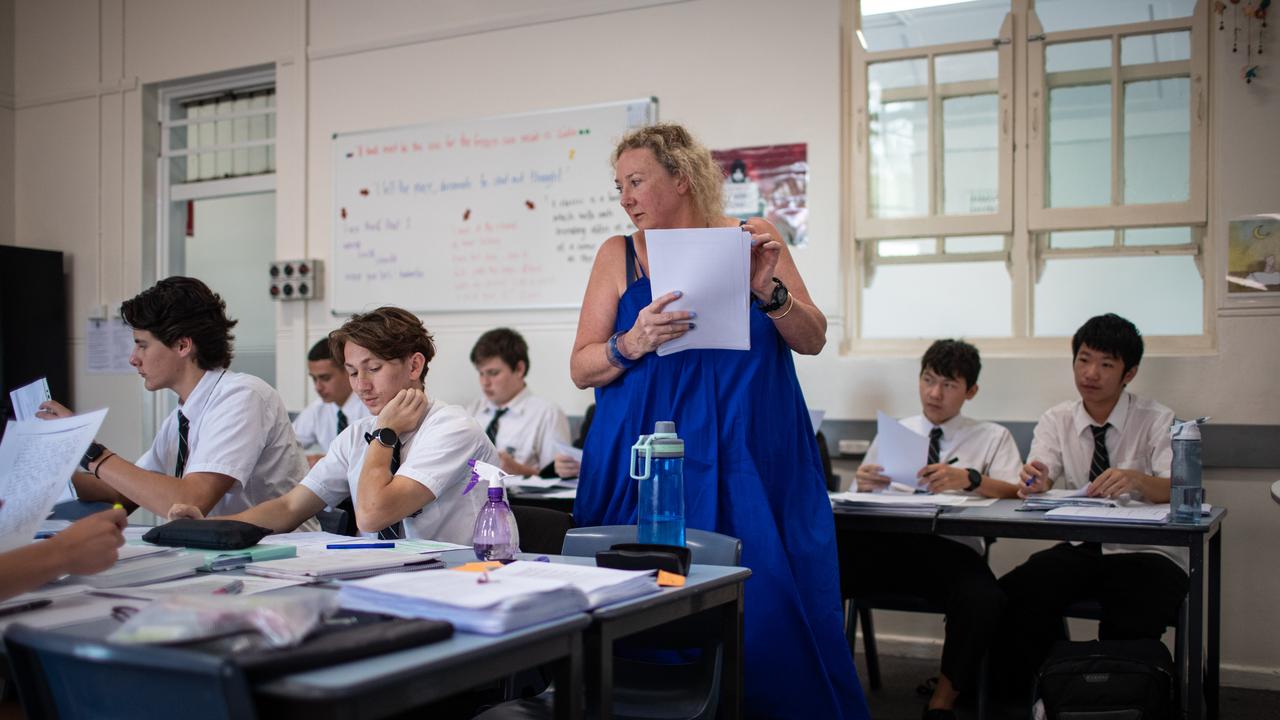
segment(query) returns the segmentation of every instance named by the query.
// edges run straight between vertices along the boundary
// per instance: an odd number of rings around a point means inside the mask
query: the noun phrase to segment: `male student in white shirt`
[[[1080,397],[1047,409],[1037,424],[1027,463],[1020,472],[1022,495],[1043,492],[1051,488],[1086,489],[1087,496],[1162,503],[1169,502],[1171,453],[1169,429],[1175,415],[1169,408],[1125,390],[1138,371],[1144,348],[1141,336],[1132,322],[1111,313],[1089,319],[1072,339],[1074,381]],[[1033,672],[1046,657],[1055,640],[1063,639],[1062,612],[1074,601],[1096,599],[1103,605],[1099,639],[1159,638],[1175,618],[1188,587],[1186,551],[1166,548],[1065,542],[1035,554],[999,580],[1009,602],[1000,644],[1013,673]]]
[[[852,533],[840,537],[842,579],[847,596],[876,592],[900,592],[926,596],[946,606],[946,622],[940,675],[925,712],[925,720],[954,720],[954,705],[960,693],[976,692],[979,664],[996,632],[1004,606],[1004,596],[984,558],[982,539],[912,534]],[[1016,496],[1020,457],[1010,432],[1002,425],[972,419],[961,414],[964,403],[976,396],[981,365],[979,351],[970,343],[947,339],[934,342],[923,356],[918,381],[922,413],[901,420],[904,426],[931,439],[929,449],[917,474],[919,484],[932,493],[952,491],[987,497],[1008,498]],[[882,466],[876,464],[877,450],[874,440],[856,474],[858,492],[878,492],[890,485]]]
[[[167,278],[122,304],[121,316],[133,330],[134,346],[130,359],[149,391],[171,390],[177,394],[179,407],[163,421],[148,451],[133,464],[98,443],[91,444],[81,465],[88,470],[72,477],[78,495],[82,500],[120,502],[131,510],[138,505],[163,516],[175,504],[189,504],[210,516],[234,513],[289,492],[306,472],[306,461],[296,440],[283,402],[276,390],[257,377],[227,370],[232,361],[235,320],[227,318],[225,302],[199,279],[178,276]],[[71,414],[64,406],[50,400],[42,405],[38,416],[47,419]]]
[[[570,443],[569,426],[566,414],[555,404],[533,395],[525,381],[529,368],[528,348],[523,336],[510,328],[498,328],[484,333],[473,346],[470,358],[477,371],[483,396],[472,403],[467,409],[485,429],[486,434],[499,451],[502,469],[515,475],[535,476],[556,460],[555,442]]]
[[[320,452],[307,454],[306,458],[309,466],[314,466],[324,455],[334,438],[352,422],[369,415],[368,410],[358,396],[353,393],[348,378],[340,363],[332,358],[329,339],[327,337],[314,344],[308,354],[308,373],[318,398],[304,409],[293,421],[293,427],[301,447],[305,449],[319,448]]]
[[[470,545],[475,517],[487,498],[483,481],[467,495],[462,494],[471,474],[469,458],[497,464],[497,453],[477,423],[461,408],[428,397],[424,380],[436,346],[420,320],[407,310],[383,306],[366,314],[357,314],[330,335],[333,357],[341,357],[354,390],[372,414],[345,428],[298,486],[282,497],[254,507],[233,517],[281,532],[291,531],[325,507],[352,497],[359,531],[389,538],[432,539]],[[169,517],[200,517],[190,506],[176,506],[169,510]]]

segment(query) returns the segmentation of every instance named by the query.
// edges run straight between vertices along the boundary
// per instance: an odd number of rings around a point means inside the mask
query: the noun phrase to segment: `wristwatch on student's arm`
[[[374,430],[373,432],[366,435],[366,440],[370,442],[375,439],[382,445],[389,448],[394,448],[399,438],[393,429],[385,427]]]
[[[101,457],[107,451],[104,445],[93,441],[83,455],[80,466],[84,471],[89,472],[91,465]]]
[[[968,475],[969,485],[966,490],[971,492],[977,490],[982,481],[982,474],[977,470],[969,467],[967,470]]]

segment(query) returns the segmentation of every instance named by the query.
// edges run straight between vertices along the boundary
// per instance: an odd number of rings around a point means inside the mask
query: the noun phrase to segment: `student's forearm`
[[[308,519],[324,508],[325,503],[309,489],[300,485],[284,495],[262,503],[240,513],[222,518],[237,520],[268,528],[278,533],[291,532]]]
[[[1007,482],[984,475],[976,492],[986,497],[1001,499],[1010,498],[1016,498],[1019,488],[1019,484],[1015,482]]]
[[[1143,498],[1150,503],[1166,503],[1171,501],[1171,478],[1143,475],[1137,481]]]
[[[50,546],[45,542],[36,542],[0,555],[0,599],[11,597],[37,588],[63,575],[68,564],[68,559],[60,549]]]
[[[581,389],[600,387],[607,385],[625,372],[623,368],[616,367],[609,362],[607,342],[590,344],[576,350],[571,357],[571,377],[576,386]],[[619,352],[623,351],[625,335],[618,340]]]
[[[103,481],[89,473],[77,472],[73,474],[72,480],[78,498],[83,501],[96,502],[120,503],[130,510],[136,508],[136,504],[131,501],[115,489]]]
[[[142,469],[118,456],[112,456],[96,468],[100,480],[134,503],[164,517],[174,504],[194,505],[207,515],[221,498],[224,492],[213,492],[208,484],[203,482],[193,482],[193,477],[179,478]]]

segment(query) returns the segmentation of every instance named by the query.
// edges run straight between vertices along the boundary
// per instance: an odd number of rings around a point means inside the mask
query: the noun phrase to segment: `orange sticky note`
[[[677,574],[662,570],[658,570],[657,580],[659,587],[683,587],[686,581],[685,577]]]
[[[450,569],[465,572],[486,572],[491,570],[495,570],[502,567],[502,563],[495,561],[489,561],[485,562],[479,561],[474,562],[470,562]]]

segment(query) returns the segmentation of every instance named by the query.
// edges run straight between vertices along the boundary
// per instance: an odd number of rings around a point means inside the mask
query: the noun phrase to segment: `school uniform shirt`
[[[235,483],[209,512],[210,517],[233,514],[285,494],[307,473],[307,462],[294,434],[284,403],[274,388],[252,375],[217,369],[206,372],[186,400],[164,420],[150,448],[136,463],[139,468],[170,475],[175,473],[179,440],[178,410],[188,419],[188,454],[183,475],[202,472],[215,473],[232,477]]]
[[[1111,424],[1104,436],[1111,468],[1136,470],[1145,474],[1165,478],[1170,476],[1172,454],[1169,430],[1174,418],[1174,411],[1157,402],[1139,397],[1130,392],[1124,392],[1105,422]],[[1036,426],[1028,460],[1044,462],[1055,488],[1078,489],[1088,486],[1094,448],[1092,425],[1096,424],[1085,409],[1082,401],[1078,399],[1054,406],[1043,414]],[[1171,558],[1185,570],[1188,565],[1187,549],[1152,546],[1104,544],[1103,552],[1159,552]],[[1139,494],[1132,499],[1144,500]]]
[[[462,408],[436,400],[430,400],[428,411],[417,429],[401,435],[401,463],[395,474],[416,481],[433,492],[436,499],[425,505],[417,515],[402,519],[406,538],[439,540],[471,546],[475,517],[487,499],[487,484],[482,480],[466,495],[462,494],[472,473],[467,461],[472,458],[493,464],[498,464],[497,453],[479,425]],[[355,421],[335,439],[324,456],[300,482],[330,506],[335,506],[349,496],[358,508],[359,479],[369,445],[364,436],[375,429],[377,418],[371,416]]]
[[[338,434],[337,425],[338,404],[317,399],[304,409],[293,421],[294,431],[302,448],[318,447],[325,451]],[[348,426],[357,420],[369,416],[369,410],[353,391],[341,406],[341,410],[346,417]]]
[[[569,424],[566,415],[556,404],[533,395],[526,386],[506,405],[507,411],[500,418],[494,444],[499,450],[506,450],[519,462],[541,468],[553,462],[556,454],[555,445],[557,441],[566,444],[570,442]],[[468,406],[468,411],[476,420],[482,429],[487,427],[499,408],[483,396]]]
[[[962,415],[957,415],[936,426],[922,414],[899,420],[905,427],[927,438],[935,426],[944,431],[939,440],[939,456],[941,463],[956,457],[956,467],[976,469],[987,477],[1012,484],[1019,483],[1018,473],[1022,463],[1015,441],[1007,428],[996,423],[976,420]],[[971,548],[982,555],[986,542],[980,537],[964,536],[942,536]],[[865,456],[864,464],[876,464],[877,452],[876,443],[874,439]],[[926,465],[927,457],[921,457],[920,468]]]

